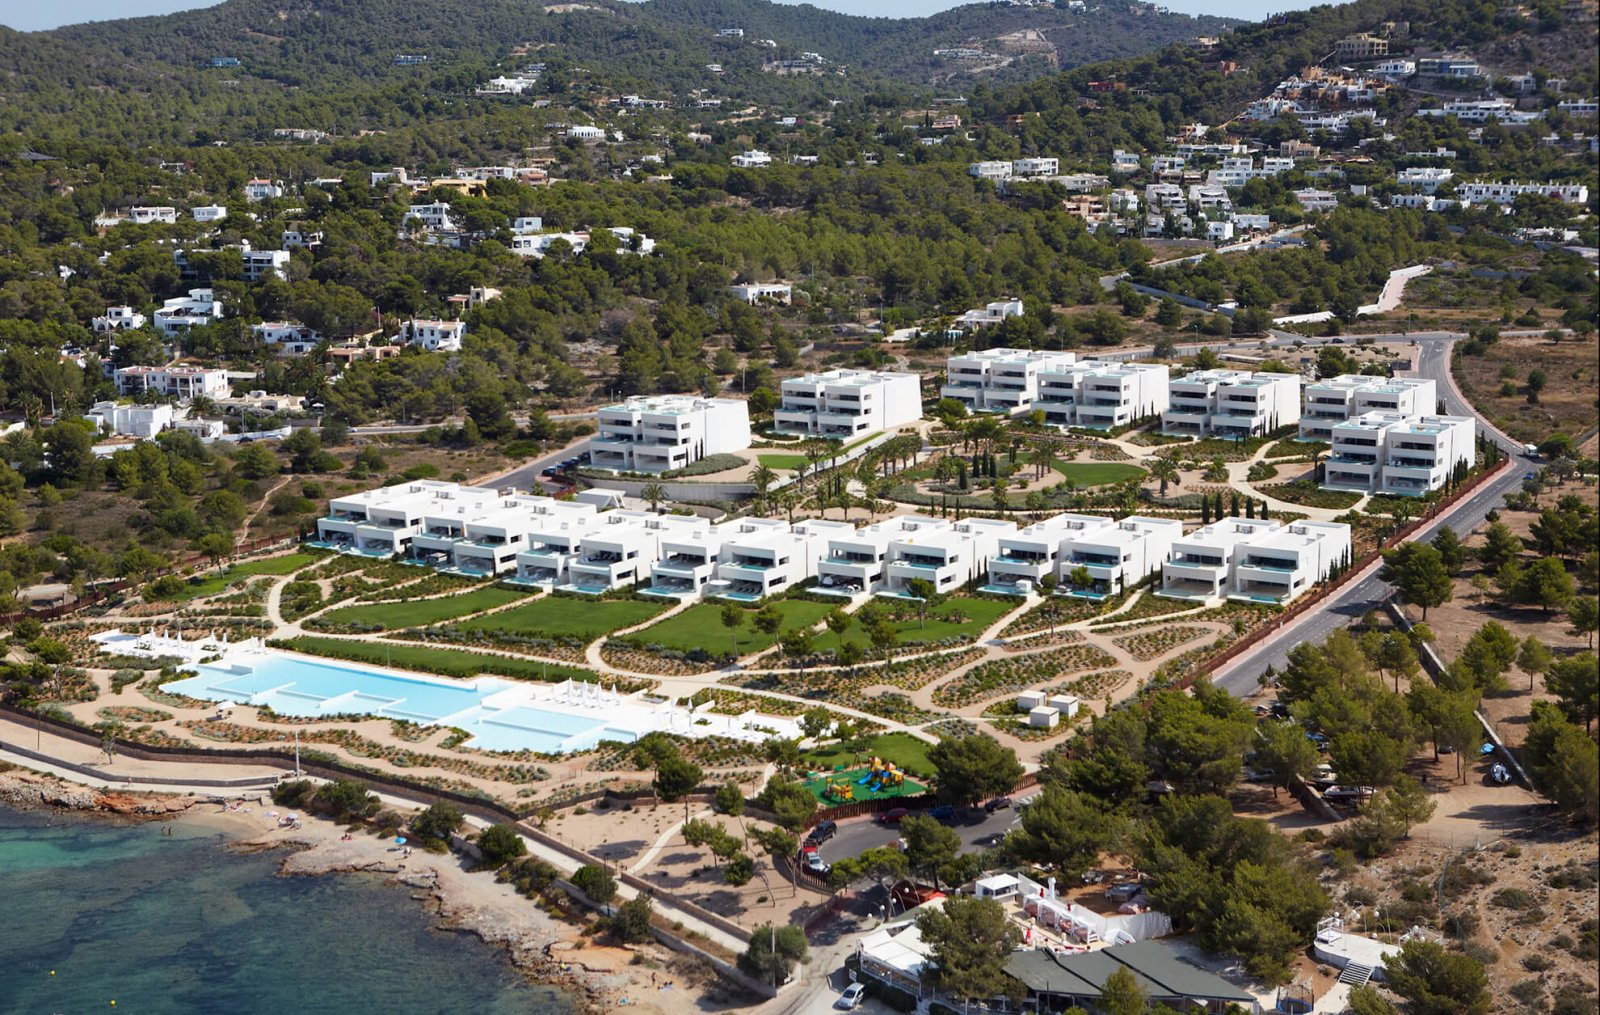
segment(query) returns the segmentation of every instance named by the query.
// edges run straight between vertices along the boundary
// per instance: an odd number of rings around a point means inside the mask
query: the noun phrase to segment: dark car
[[[896,807],[884,812],[880,817],[880,822],[884,824],[898,825],[910,812],[908,808],[902,807]]]
[[[805,839],[807,843],[819,844],[828,840],[837,834],[837,824],[831,820],[824,820],[815,825]]]
[[[541,470],[540,475],[544,477],[552,477],[556,475],[559,470],[555,467],[548,467]]]
[[[928,812],[928,816],[938,821],[943,822],[954,821],[956,817],[956,808],[952,805],[947,804],[937,806],[933,808]]]
[[[1009,796],[1000,796],[990,800],[983,806],[986,813],[992,814],[1000,810],[1012,808],[1013,802]]]

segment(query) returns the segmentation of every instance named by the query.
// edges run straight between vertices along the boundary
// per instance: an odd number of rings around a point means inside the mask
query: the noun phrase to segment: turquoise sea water
[[[0,809],[0,1013],[110,1012],[173,1015],[192,1013],[529,1013],[567,1015],[577,1009],[564,994],[524,982],[499,950],[468,936],[431,930],[428,916],[404,889],[382,884],[377,876],[276,877],[277,854],[239,856],[224,849],[221,834],[191,825],[172,825],[173,835],[164,837],[160,824],[115,825],[84,818]]]

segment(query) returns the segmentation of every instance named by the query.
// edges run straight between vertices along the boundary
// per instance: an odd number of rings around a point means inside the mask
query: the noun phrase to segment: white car
[[[853,1010],[859,1007],[865,994],[865,985],[859,982],[850,984],[841,994],[834,1006],[837,1010]]]

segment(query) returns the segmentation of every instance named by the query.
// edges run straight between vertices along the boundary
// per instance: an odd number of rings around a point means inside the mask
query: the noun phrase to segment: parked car
[[[985,813],[992,814],[1000,810],[1008,809],[1013,806],[1013,801],[1011,797],[1007,796],[1000,796],[989,800],[984,806]]]
[[[865,994],[865,984],[857,982],[847,986],[835,1003],[834,1008],[842,1010],[853,1010],[859,1007]]]
[[[837,835],[837,823],[831,820],[823,820],[813,827],[805,839],[808,844],[819,844]]]
[[[824,861],[818,855],[812,854],[807,856],[804,862],[804,866],[807,871],[821,877],[826,877],[831,871],[831,865]]]
[[[896,807],[882,813],[879,819],[882,824],[898,825],[910,812],[908,808],[902,807]]]
[[[557,474],[558,470],[557,468],[552,466],[542,469],[540,473],[541,477],[553,477]]]
[[[1269,770],[1250,768],[1246,768],[1243,772],[1243,778],[1245,782],[1256,783],[1268,782],[1273,779],[1274,773]]]
[[[1330,800],[1363,800],[1371,798],[1375,792],[1373,787],[1359,786],[1332,785],[1323,791],[1324,798]]]
[[[946,804],[937,806],[928,811],[928,816],[940,822],[947,822],[954,821],[956,817],[956,808],[952,805]]]
[[[1139,881],[1133,881],[1115,884],[1109,887],[1104,891],[1108,900],[1119,904],[1129,901],[1140,894],[1143,890],[1143,884]]]

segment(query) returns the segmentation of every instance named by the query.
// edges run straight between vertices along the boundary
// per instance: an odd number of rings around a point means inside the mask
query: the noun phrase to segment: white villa
[[[810,373],[785,380],[780,384],[781,406],[774,412],[774,428],[780,432],[848,439],[914,422],[921,418],[921,382],[919,374],[845,369],[838,369],[820,373]]]
[[[173,405],[166,403],[147,405],[126,404],[109,401],[96,402],[84,416],[101,428],[110,430],[113,434],[143,438],[151,438],[174,425],[175,417]]]
[[[1408,377],[1387,378],[1364,375],[1346,374],[1305,385],[1299,432],[1301,440],[1331,441],[1333,425],[1372,411],[1398,413],[1409,416],[1433,414],[1437,408],[1436,384],[1432,379]]]
[[[1103,517],[1066,513],[1035,522],[999,539],[996,552],[988,561],[988,582],[981,590],[994,593],[1026,595],[1038,588],[1047,575],[1059,577],[1063,547],[1073,534],[1106,526],[1110,520]]]
[[[1157,594],[1169,598],[1216,601],[1225,597],[1229,591],[1235,557],[1240,545],[1276,532],[1282,524],[1275,521],[1226,518],[1173,541],[1168,561],[1163,564],[1161,588]]]
[[[159,394],[185,400],[200,396],[215,398],[226,395],[231,389],[225,370],[176,366],[132,366],[116,369],[113,376],[119,394],[128,395],[143,391],[153,391]]]
[[[1058,575],[1061,590],[1066,594],[1096,599],[1117,594],[1159,571],[1171,552],[1173,544],[1182,537],[1182,522],[1178,520],[1134,515],[1118,520],[1098,519],[1103,524],[1070,529],[1061,543]],[[1091,584],[1079,586],[1071,577],[1080,568],[1087,572]]]
[[[1025,311],[1023,302],[1017,298],[987,303],[984,307],[967,311],[958,317],[955,323],[956,328],[962,330],[972,330],[998,324],[1010,317],[1023,315]]]
[[[1476,423],[1472,417],[1433,415],[1408,415],[1396,412],[1370,412],[1334,425],[1331,431],[1331,451],[1325,467],[1323,486],[1330,489],[1413,496],[1442,488],[1453,471],[1463,462],[1469,468],[1476,462]]]
[[[1080,359],[1076,353],[997,348],[950,357],[947,361],[947,381],[939,396],[957,399],[973,410],[1019,414],[1036,408],[1044,412],[1046,423],[1108,430],[1163,411],[1168,401],[1168,372],[1163,365]]]
[[[162,307],[154,312],[154,325],[163,336],[170,337],[186,331],[191,327],[207,325],[221,319],[226,315],[223,305],[215,296],[214,291],[208,288],[191,289],[186,296],[165,300]]]
[[[1349,562],[1351,555],[1350,526],[1340,523],[1297,521],[1247,542],[1236,551],[1229,599],[1286,604],[1329,575],[1334,568]]]
[[[322,340],[322,336],[314,330],[304,325],[292,322],[261,322],[251,326],[252,337],[263,344],[274,346],[279,356],[299,356],[314,351]]]
[[[1162,434],[1177,436],[1203,436],[1212,434],[1229,437],[1243,437],[1263,435],[1284,426],[1299,422],[1301,414],[1300,377],[1295,374],[1216,369],[1195,372],[1171,382],[1169,407],[1162,414]]]
[[[402,323],[398,340],[431,351],[459,351],[468,327],[464,321],[414,319]]]
[[[929,531],[903,532],[891,541],[883,586],[879,594],[905,598],[911,597],[910,582],[921,579],[930,582],[939,594],[951,593],[986,572],[989,559],[998,553],[1000,539],[1017,531],[1013,522],[992,519],[972,518],[953,522],[946,528]]]
[[[138,329],[145,325],[147,317],[130,306],[108,306],[104,314],[93,318],[91,327],[95,333],[105,333]]]
[[[1075,353],[1038,351],[1002,347],[948,357],[946,382],[940,389],[940,398],[954,398],[974,411],[1018,413],[1028,410],[1039,393],[1040,372],[1070,368],[1076,361]]]
[[[708,398],[688,395],[632,396],[623,403],[598,410],[596,435],[589,443],[593,466],[621,471],[660,472],[683,468],[709,455],[748,449],[751,439],[747,403],[740,399]]]
[[[787,305],[792,302],[792,285],[788,283],[771,282],[773,283],[748,283],[731,285],[728,290],[735,298],[752,305],[765,301],[777,302]]]

